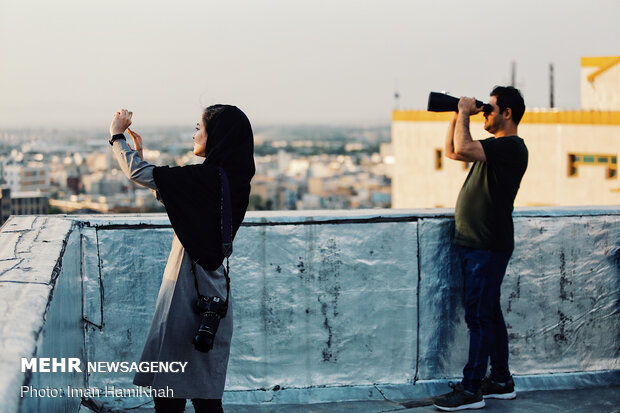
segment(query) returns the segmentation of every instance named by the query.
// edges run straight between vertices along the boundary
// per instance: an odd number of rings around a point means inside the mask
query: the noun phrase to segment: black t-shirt
[[[455,211],[456,228],[455,235],[455,244],[477,249],[508,252],[514,250],[514,233],[512,215],[514,201],[528,162],[528,151],[522,139],[516,136],[510,136],[499,138],[490,138],[480,141],[486,157],[486,162],[475,161],[464,183],[457,200]]]

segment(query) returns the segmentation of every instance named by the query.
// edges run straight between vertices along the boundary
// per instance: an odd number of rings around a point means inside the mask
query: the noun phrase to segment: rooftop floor
[[[600,412],[611,413],[620,413],[620,385],[574,390],[536,391],[519,393],[516,400],[487,400],[484,412],[493,413],[544,413],[555,412],[572,413],[583,412],[596,413]],[[225,405],[225,413],[351,413],[378,413],[389,412],[418,413],[437,412],[438,410],[430,405],[430,399],[420,399],[405,403],[399,403],[387,401],[369,401],[330,403],[303,405]],[[128,410],[134,413],[149,413],[154,412],[153,407]],[[186,413],[193,413],[194,409],[188,401]],[[419,407],[408,407],[416,404]]]

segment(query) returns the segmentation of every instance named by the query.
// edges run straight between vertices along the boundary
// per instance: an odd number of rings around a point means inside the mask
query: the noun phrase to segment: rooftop
[[[435,411],[431,406],[406,408],[447,390],[446,381],[459,378],[466,354],[467,338],[461,299],[462,284],[450,242],[453,229],[453,210],[411,210],[321,211],[250,213],[238,233],[231,265],[236,324],[224,401],[227,412]],[[131,386],[131,374],[22,373],[19,364],[20,357],[78,357],[86,361],[138,361],[173,235],[166,214],[132,215],[20,216],[11,218],[0,230],[0,362],[5,373],[0,378],[0,398],[8,411],[78,411],[81,399],[19,398],[20,385],[39,387],[72,385],[76,387]],[[589,208],[519,208],[514,213],[516,246],[503,286],[502,304],[510,334],[512,367],[520,396],[516,401],[489,401],[487,411],[574,411],[578,405],[591,411],[606,411],[618,405],[620,317],[617,304],[620,299],[620,207],[593,207]],[[147,398],[100,398],[94,401],[109,410],[149,411]],[[130,292],[144,289],[143,296]]]
[[[538,413],[561,412],[567,413],[598,412],[619,412],[620,398],[620,385],[615,385],[591,388],[563,390],[555,390],[519,392],[517,400],[487,400],[484,413]],[[407,413],[438,413],[437,409],[430,405],[430,399],[420,399],[399,403],[387,401],[366,401],[329,403],[306,405],[271,405],[267,406],[225,405],[225,413],[371,413],[386,413],[390,412]],[[130,411],[137,413],[151,413],[155,410],[147,407]],[[186,411],[190,413],[194,412],[192,405],[188,401]]]

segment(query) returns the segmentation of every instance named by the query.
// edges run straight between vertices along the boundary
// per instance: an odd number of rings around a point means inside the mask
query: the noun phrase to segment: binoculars
[[[449,112],[453,111],[458,112],[458,106],[459,98],[454,97],[443,93],[434,92],[430,92],[428,102],[427,110],[434,112]],[[492,106],[487,103],[484,103],[476,99],[476,107],[482,107],[484,113],[489,113],[493,110]]]

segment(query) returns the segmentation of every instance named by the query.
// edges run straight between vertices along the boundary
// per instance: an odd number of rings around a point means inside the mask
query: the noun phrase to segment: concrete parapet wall
[[[533,374],[620,369],[616,343],[620,341],[618,300],[620,296],[620,229],[618,215],[603,216],[572,216],[554,217],[518,216],[514,218],[516,246],[503,282],[501,303],[509,335],[511,368],[515,374]],[[468,343],[463,304],[463,284],[453,248],[446,242],[453,230],[453,221],[431,219],[420,222],[420,294],[419,379],[432,379],[459,376],[467,359]]]
[[[47,217],[24,216],[10,218],[1,228],[0,239],[0,364],[2,371],[0,378],[0,412],[39,412],[76,411],[80,403],[79,399],[20,397],[21,386],[31,386],[35,388],[43,388],[47,386],[68,386],[83,387],[85,380],[82,375],[73,373],[51,374],[22,373],[21,368],[21,357],[83,357],[84,339],[81,313],[81,288],[79,242],[79,232],[73,231],[74,223],[67,219]]]
[[[293,212],[249,213],[237,236],[231,269],[235,329],[225,399],[248,402],[278,402],[284,394],[308,402],[337,398],[383,397],[389,391],[397,398],[404,386],[461,375],[467,352],[467,330],[463,319],[462,280],[451,241],[454,223],[451,210],[375,210],[369,211]],[[7,411],[43,411],[41,403],[60,403],[19,398],[20,385],[44,386],[53,381],[88,387],[131,387],[132,374],[110,373],[73,374],[65,373],[22,374],[19,357],[78,357],[85,361],[139,361],[173,234],[165,214],[11,218],[0,232],[0,300],[5,307],[0,316],[3,376],[0,380],[0,398],[8,400]],[[620,340],[620,208],[521,208],[514,213],[516,247],[502,287],[502,303],[510,337],[511,367],[517,375],[620,370],[617,345]],[[112,407],[136,405],[139,400],[100,399]],[[63,407],[70,411],[77,400],[69,400]]]

